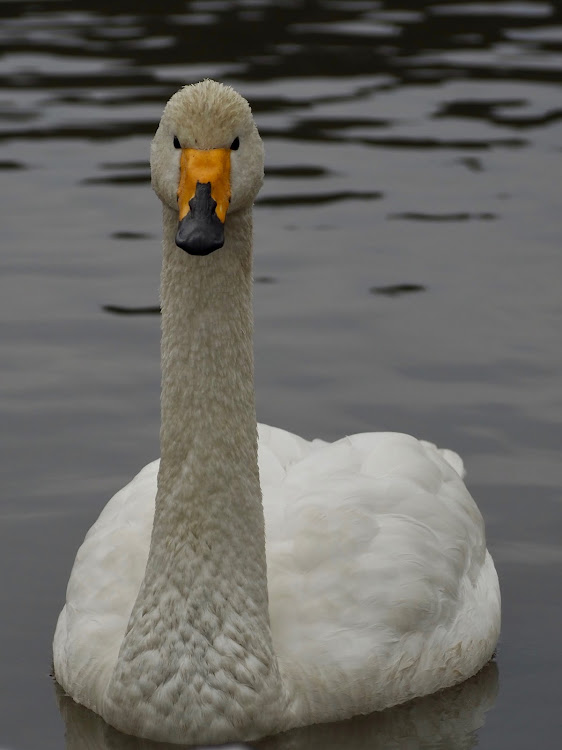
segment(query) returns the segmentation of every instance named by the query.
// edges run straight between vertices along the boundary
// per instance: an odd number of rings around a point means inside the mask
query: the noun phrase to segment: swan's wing
[[[285,463],[286,449],[275,452],[276,440],[268,441],[268,468],[262,475],[266,524],[270,611],[275,646],[282,660],[299,665],[309,674],[316,671],[318,680],[339,685],[340,693],[355,692],[354,705],[360,710],[361,690],[380,691],[390,704],[450,684],[474,673],[490,658],[499,630],[499,593],[496,574],[486,549],[482,517],[458,473],[463,463],[451,452],[444,455],[432,445],[394,432],[355,435],[332,444],[303,446],[301,458]],[[395,696],[386,681],[401,692]]]
[[[107,503],[97,520],[88,532],[77,554],[68,584],[65,605],[58,620],[53,647],[54,668],[56,679],[73,698],[96,711],[100,708],[91,701],[101,698],[111,676],[132,608],[143,578],[147,560],[154,514],[154,502],[159,461],[154,461],[143,468],[139,474]]]
[[[464,479],[466,472],[462,459],[456,452],[449,449],[440,449],[434,444],[428,441],[422,440],[421,444],[426,447],[439,453],[445,460],[457,473],[460,477]]]

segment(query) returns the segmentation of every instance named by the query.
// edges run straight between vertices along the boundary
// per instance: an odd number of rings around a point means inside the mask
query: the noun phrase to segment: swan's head
[[[251,207],[263,181],[264,165],[263,145],[247,101],[231,88],[211,80],[184,87],[171,97],[165,108],[151,147],[151,164],[152,186],[163,203],[178,214],[177,246],[194,255],[206,255],[223,246],[225,225],[230,215]]]

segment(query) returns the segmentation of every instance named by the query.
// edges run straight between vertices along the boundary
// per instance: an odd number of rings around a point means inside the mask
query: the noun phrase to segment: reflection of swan
[[[459,475],[463,467],[458,457],[408,436],[389,433],[359,435],[333,443],[309,442],[274,428],[260,427],[258,472],[253,377],[251,289],[252,205],[263,178],[263,147],[246,101],[230,89],[211,81],[178,91],[166,107],[151,150],[152,183],[163,204],[164,221],[161,462],[151,464],[109,502],[78,552],[54,640],[54,674],[67,693],[124,732],[161,741],[208,743],[257,737],[312,723],[333,721],[383,708],[454,684],[476,673],[491,657],[499,632],[499,590],[494,566],[485,546],[483,521]],[[268,545],[266,566],[260,477],[263,491]]]
[[[384,711],[339,722],[313,725],[289,731],[258,742],[252,742],[252,746],[260,750],[363,750],[428,750],[438,748],[450,750],[468,750],[476,745],[476,732],[484,723],[485,715],[494,705],[498,688],[498,673],[496,663],[492,661],[474,677],[452,688]],[[171,750],[172,746],[131,737],[118,732],[104,722],[99,716],[77,704],[57,689],[57,701],[66,726],[66,750]]]

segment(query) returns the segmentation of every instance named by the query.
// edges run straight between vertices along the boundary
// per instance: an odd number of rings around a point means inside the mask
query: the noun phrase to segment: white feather
[[[449,458],[450,454],[401,433],[356,434],[332,444],[306,440],[274,427],[259,425],[259,465],[265,515],[267,564],[271,625],[276,652],[281,663],[298,663],[302,671],[292,676],[299,682],[311,673],[316,689],[325,692],[315,696],[315,720],[329,720],[394,704],[401,672],[408,674],[407,697],[439,689],[455,681],[449,678],[441,682],[448,661],[459,657],[461,648],[467,651],[465,659],[485,663],[493,652],[499,631],[499,590],[494,566],[486,550],[482,518]],[[71,682],[57,670],[57,678],[78,701],[89,705],[79,686],[93,693],[91,680],[107,685],[145,571],[153,519],[159,461],[152,462],[112,498],[90,530],[78,554],[68,586],[67,603],[60,616],[55,643],[55,662],[72,666],[75,679]],[[456,668],[464,678],[474,667],[464,671],[462,661]]]

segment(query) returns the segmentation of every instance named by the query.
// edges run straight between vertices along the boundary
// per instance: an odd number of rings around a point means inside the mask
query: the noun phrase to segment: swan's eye
[[[177,136],[174,136],[173,144],[176,149],[181,149],[181,146]]]
[[[238,150],[238,149],[240,145],[240,141],[239,137],[236,137],[232,143],[230,147],[231,150]]]

